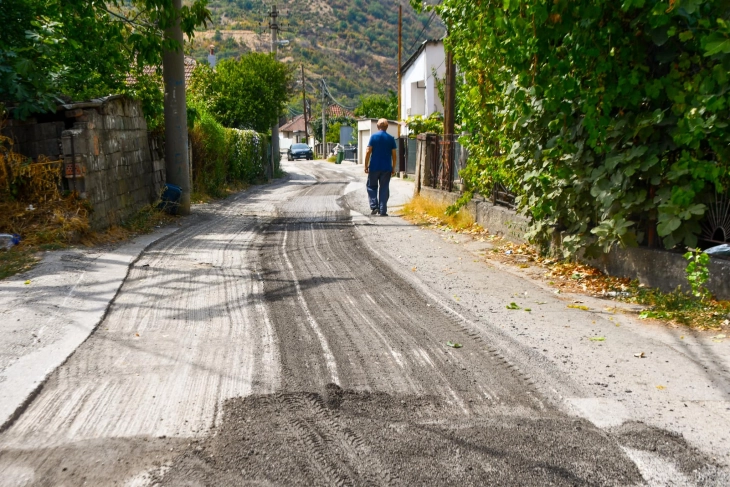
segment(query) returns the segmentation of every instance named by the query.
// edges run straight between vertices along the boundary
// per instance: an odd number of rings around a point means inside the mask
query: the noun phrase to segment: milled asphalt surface
[[[485,244],[421,229],[396,218],[363,217],[367,210],[361,167],[313,162],[286,163],[287,180],[236,195],[219,204],[199,206],[179,231],[150,246],[135,262],[99,327],[50,378],[0,437],[0,477],[3,485],[585,485],[730,485],[725,466],[728,459],[728,345],[690,334],[635,322],[625,315],[608,315],[599,304],[582,297],[592,311],[566,309],[566,299],[516,271],[476,261]],[[391,211],[410,196],[411,184],[394,180]],[[532,313],[505,310],[509,301],[535,302]],[[598,333],[607,338],[603,343],[587,340]],[[461,349],[446,347],[447,340],[464,344]],[[640,347],[647,359],[632,357]]]

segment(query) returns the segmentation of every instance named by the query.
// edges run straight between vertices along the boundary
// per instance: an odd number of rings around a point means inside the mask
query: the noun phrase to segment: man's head
[[[387,130],[389,123],[388,125],[388,120],[384,118],[382,118],[377,121],[377,128],[380,130]]]
[[[210,46],[209,47],[209,52],[211,55],[214,54],[214,46],[212,45]]]

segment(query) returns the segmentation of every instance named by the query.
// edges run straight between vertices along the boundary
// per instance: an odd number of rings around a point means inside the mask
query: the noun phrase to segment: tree
[[[368,118],[385,118],[389,120],[396,120],[398,115],[398,97],[395,91],[389,90],[388,94],[384,95],[367,95],[360,97],[360,102],[354,113],[358,116]]]
[[[0,78],[0,106],[14,106],[14,117],[23,118],[34,112],[52,111],[60,98],[83,99],[124,92],[127,74],[140,74],[144,66],[159,66],[163,50],[181,48],[177,42],[165,37],[164,32],[175,19],[171,0],[3,0],[0,12]],[[192,35],[196,26],[205,23],[209,18],[206,0],[195,0],[182,9],[182,29],[188,36]]]
[[[293,76],[291,69],[286,65],[276,60],[271,54],[257,53],[251,53],[241,56],[240,60],[226,59],[217,65],[216,71],[212,71],[207,65],[199,65],[193,74],[190,85],[190,97],[193,102],[202,106],[214,116],[223,125],[231,128],[252,129],[262,133],[268,133],[286,107]]]

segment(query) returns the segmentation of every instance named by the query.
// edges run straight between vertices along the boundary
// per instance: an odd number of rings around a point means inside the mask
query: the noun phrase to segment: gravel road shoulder
[[[467,236],[421,228],[399,218],[376,219],[357,227],[373,249],[403,275],[432,292],[478,327],[497,329],[532,352],[525,357],[531,364],[539,387],[569,412],[587,418],[600,427],[611,430],[634,421],[682,435],[695,447],[726,466],[730,463],[730,431],[724,426],[730,423],[730,341],[714,342],[708,334],[639,320],[633,314],[617,312],[613,301],[579,295],[558,294],[530,273],[483,259],[490,246]],[[348,193],[345,204],[361,212],[368,209],[364,191]],[[407,199],[413,186],[402,182],[394,187],[401,194],[399,200]],[[587,311],[566,307],[577,300],[588,307]],[[505,307],[512,302],[533,311],[510,310]],[[637,352],[644,352],[646,358],[635,358]],[[591,337],[604,337],[605,341],[592,341]]]

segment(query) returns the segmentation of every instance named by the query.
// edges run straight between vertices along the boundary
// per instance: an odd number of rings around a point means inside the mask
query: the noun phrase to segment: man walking
[[[387,203],[389,196],[389,185],[391,176],[395,175],[397,156],[397,145],[394,137],[387,133],[388,123],[386,119],[382,118],[377,121],[378,132],[370,137],[365,158],[365,172],[368,176],[367,183],[367,190],[372,215],[388,216],[387,211]]]

